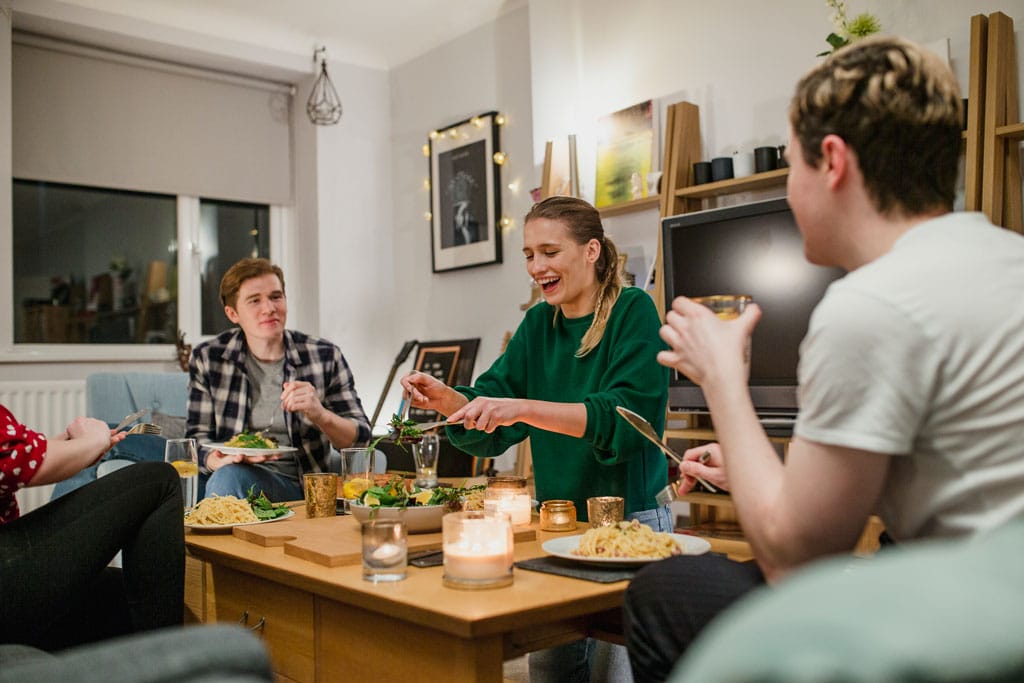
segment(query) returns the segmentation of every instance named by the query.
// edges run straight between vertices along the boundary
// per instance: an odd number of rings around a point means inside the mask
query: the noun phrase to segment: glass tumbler
[[[439,435],[435,432],[423,434],[421,440],[413,445],[413,452],[416,469],[416,477],[415,484],[422,488],[432,488],[438,485],[437,464],[439,452]]]
[[[373,519],[362,522],[361,528],[363,579],[374,583],[399,581],[405,579],[408,551],[406,526],[404,521],[391,519]]]
[[[179,474],[185,510],[189,510],[197,504],[198,465],[197,446],[197,439],[189,438],[170,439],[166,442],[164,460],[172,465]]]

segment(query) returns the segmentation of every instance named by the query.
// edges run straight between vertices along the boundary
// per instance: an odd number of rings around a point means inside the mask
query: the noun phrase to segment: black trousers
[[[163,462],[144,462],[117,470],[6,525],[0,525],[0,643],[20,643],[51,651],[139,631],[183,623],[184,553],[183,505],[179,478],[175,470]],[[118,551],[122,551],[122,569],[107,567]]]
[[[638,683],[660,682],[666,680],[676,662],[708,623],[735,601],[764,582],[764,577],[755,562],[736,562],[714,553],[696,556],[678,556],[650,564],[637,573],[626,591],[624,610],[624,630],[634,680]]]

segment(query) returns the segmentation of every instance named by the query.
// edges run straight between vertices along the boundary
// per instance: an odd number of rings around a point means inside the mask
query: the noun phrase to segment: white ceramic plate
[[[291,517],[295,514],[294,510],[289,510],[286,514],[272,519],[230,524],[202,525],[185,522],[184,526],[189,529],[200,532],[212,532],[229,531],[235,527],[242,526],[271,523],[287,519]]]
[[[637,566],[657,561],[659,559],[585,557],[573,554],[578,547],[583,534],[550,539],[542,544],[542,549],[554,556],[587,564],[607,566]],[[706,540],[695,536],[672,533],[672,537],[683,550],[684,555],[698,555],[706,553],[710,548],[710,543]]]
[[[287,446],[280,446],[270,449],[266,449],[235,447],[226,446],[224,443],[218,443],[212,442],[203,444],[203,447],[212,450],[217,450],[226,455],[231,455],[240,454],[247,457],[256,456],[265,456],[293,452],[299,450],[295,447]]]
[[[408,533],[427,533],[440,531],[442,527],[442,518],[445,513],[445,505],[431,505],[427,506],[412,506],[404,509],[393,507],[379,507],[375,519],[404,519]],[[350,501],[349,508],[354,517],[361,522],[369,519],[372,508],[355,501]]]

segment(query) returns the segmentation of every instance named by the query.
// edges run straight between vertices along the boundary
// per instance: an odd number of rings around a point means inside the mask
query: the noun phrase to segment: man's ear
[[[821,143],[823,169],[826,173],[828,188],[835,189],[845,181],[850,169],[849,165],[851,161],[850,155],[854,152],[840,136],[833,134],[829,134],[824,137]]]
[[[235,324],[239,323],[239,317],[237,311],[233,307],[229,306],[225,306],[224,309],[225,314],[230,321]]]

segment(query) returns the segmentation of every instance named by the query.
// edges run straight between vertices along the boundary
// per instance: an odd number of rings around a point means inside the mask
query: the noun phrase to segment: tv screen
[[[844,274],[842,270],[811,265],[804,257],[802,239],[786,199],[771,200],[690,213],[665,218],[662,222],[664,257],[666,310],[677,295],[692,297],[719,294],[749,294],[761,308],[763,315],[754,332],[751,349],[750,388],[755,408],[763,418],[791,419],[797,408],[796,392],[799,345],[806,333],[811,312],[831,282]],[[698,412],[707,410],[702,390],[679,373],[674,372],[670,383],[669,404],[672,409]]]

